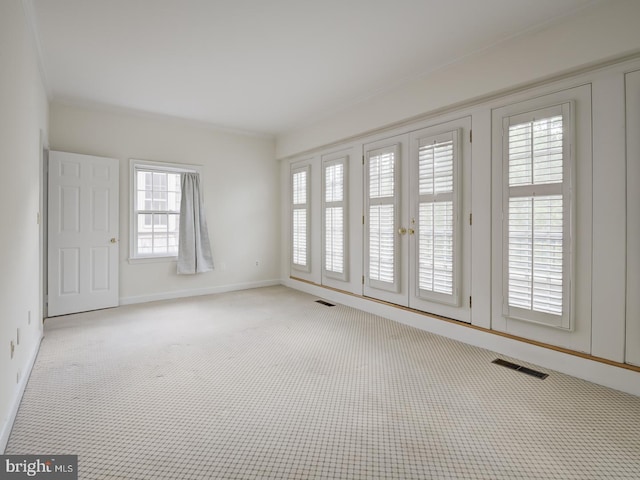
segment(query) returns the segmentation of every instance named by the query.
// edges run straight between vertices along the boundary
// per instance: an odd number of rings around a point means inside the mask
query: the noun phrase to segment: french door
[[[363,294],[366,296],[463,321],[470,322],[470,155],[470,119],[468,117],[370,143],[364,146],[364,227],[364,277]]]

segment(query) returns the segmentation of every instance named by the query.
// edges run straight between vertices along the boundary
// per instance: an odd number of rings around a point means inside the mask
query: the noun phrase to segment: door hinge
[[[365,217],[363,214],[362,219],[362,223],[364,226],[365,222]]]
[[[365,163],[365,157],[363,154],[362,159],[362,165],[366,164]]]
[[[363,274],[362,279],[362,283],[364,286],[365,282],[365,277]]]
[[[471,310],[472,306],[472,298],[470,295],[469,300],[469,307]]]
[[[470,130],[469,133],[469,142],[472,143],[472,130]]]
[[[471,227],[472,223],[472,213],[470,213],[469,216],[469,224]]]

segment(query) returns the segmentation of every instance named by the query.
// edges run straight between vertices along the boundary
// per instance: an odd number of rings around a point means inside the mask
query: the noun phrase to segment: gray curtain
[[[210,271],[214,268],[209,239],[204,207],[200,190],[200,181],[198,173],[184,173],[181,180],[182,188],[182,194],[180,211],[179,240],[177,274],[194,274]]]

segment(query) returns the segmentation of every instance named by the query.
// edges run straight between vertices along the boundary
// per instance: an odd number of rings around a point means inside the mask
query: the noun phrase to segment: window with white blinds
[[[569,315],[570,249],[569,220],[571,199],[568,195],[571,163],[569,141],[570,103],[505,118],[503,125],[505,180],[504,212],[505,256],[506,263],[504,285],[506,291],[504,309],[509,317],[568,328]]]
[[[347,215],[347,156],[335,159],[323,160],[323,227],[324,231],[323,258],[323,272],[326,276],[347,281],[346,241]]]
[[[398,214],[398,172],[399,166],[398,145],[387,147],[367,152],[367,194],[368,216],[368,259],[367,272],[370,285],[385,290],[397,291],[398,287],[397,248],[396,221]]]
[[[453,303],[457,302],[456,247],[456,229],[458,203],[456,198],[457,190],[457,131],[434,136],[418,138],[417,159],[418,166],[417,173],[418,210],[417,241],[418,264],[417,275],[418,296],[428,299]]]
[[[291,223],[292,241],[292,253],[291,260],[292,268],[305,271],[310,271],[309,256],[309,246],[310,238],[309,234],[310,218],[310,207],[309,203],[310,193],[310,169],[308,165],[291,168],[292,215]]]

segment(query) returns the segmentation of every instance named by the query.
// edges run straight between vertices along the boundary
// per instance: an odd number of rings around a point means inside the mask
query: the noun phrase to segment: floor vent
[[[316,300],[316,304],[317,303],[330,307],[336,306],[335,305],[323,300]]]
[[[512,369],[540,379],[544,379],[548,377],[548,374],[531,369],[508,361],[501,359],[494,359],[492,363]]]

